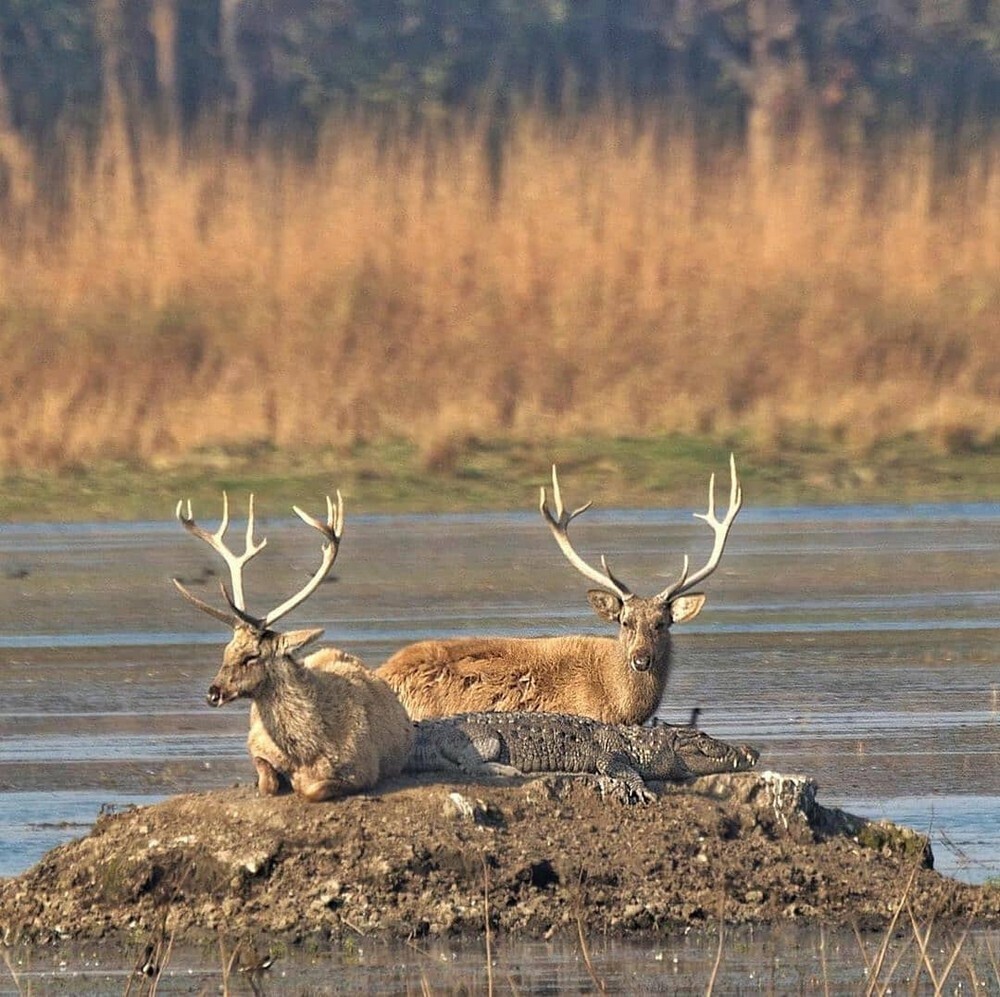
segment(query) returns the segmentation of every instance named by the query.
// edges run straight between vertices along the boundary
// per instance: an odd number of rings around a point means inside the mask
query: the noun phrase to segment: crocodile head
[[[712,737],[696,728],[659,724],[651,728],[641,728],[643,735],[648,734],[647,750],[642,755],[644,777],[654,779],[686,779],[712,774],[746,771],[756,766],[760,754],[748,745],[734,745]]]

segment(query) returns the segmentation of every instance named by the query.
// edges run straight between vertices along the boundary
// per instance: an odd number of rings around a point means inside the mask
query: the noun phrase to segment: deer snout
[[[206,702],[213,707],[218,707],[223,705],[232,699],[232,696],[226,696],[223,692],[220,686],[213,684],[210,687],[206,696]]]
[[[631,657],[630,664],[633,670],[637,672],[644,672],[650,669],[652,662],[652,658],[649,653],[644,652],[635,654]]]

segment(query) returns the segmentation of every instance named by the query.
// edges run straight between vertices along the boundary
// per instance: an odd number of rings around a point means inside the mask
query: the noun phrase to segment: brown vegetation
[[[948,449],[990,444],[1000,429],[1000,362],[993,347],[1000,294],[1000,148],[987,140],[944,173],[930,142],[918,134],[832,149],[807,130],[775,170],[765,214],[755,212],[743,157],[724,144],[710,150],[691,133],[604,114],[562,123],[527,113],[506,136],[499,173],[481,127],[389,129],[346,118],[327,128],[317,156],[308,162],[265,148],[241,158],[210,137],[185,147],[147,136],[129,149],[107,136],[100,171],[70,162],[66,204],[39,188],[29,207],[8,212],[0,245],[0,335],[5,361],[0,374],[0,461],[7,467],[66,467],[101,455],[170,462],[207,447],[265,443],[294,450],[390,436],[418,442],[430,463],[446,463],[469,435],[509,437],[570,434],[740,433],[763,444],[810,426],[859,444],[906,432],[925,434]]]

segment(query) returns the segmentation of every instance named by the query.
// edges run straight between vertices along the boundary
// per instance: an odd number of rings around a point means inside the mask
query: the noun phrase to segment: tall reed
[[[347,116],[330,125],[310,162],[267,146],[235,156],[209,133],[187,144],[143,135],[135,156],[111,134],[96,161],[77,150],[68,159],[65,205],[53,211],[41,190],[29,209],[7,212],[0,248],[0,463],[10,467],[68,466],[108,455],[147,461],[182,459],[200,448],[266,445],[305,449],[388,436],[412,439],[429,452],[450,438],[472,436],[646,435],[678,430],[770,442],[817,429],[860,447],[886,436],[917,432],[948,448],[990,444],[1000,430],[1000,360],[994,343],[1000,306],[1000,141],[982,143],[944,176],[927,136],[914,134],[834,150],[808,129],[775,167],[765,212],[756,211],[743,156],[735,145],[707,148],[691,130],[601,113],[570,121],[527,112],[502,137],[499,169],[486,123],[391,128]]]

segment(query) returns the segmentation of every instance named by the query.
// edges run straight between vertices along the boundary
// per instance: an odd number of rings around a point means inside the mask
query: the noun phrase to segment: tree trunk
[[[747,0],[750,53],[750,103],[747,126],[747,147],[750,178],[758,213],[767,210],[783,139],[791,136],[799,122],[807,85],[807,72],[797,34],[800,20],[794,0]]]
[[[141,213],[145,206],[144,187],[139,154],[138,113],[135,86],[127,87],[126,82],[134,84],[134,78],[128,76],[125,60],[125,0],[97,0],[97,34],[101,56],[102,90],[102,120],[98,164],[102,183],[108,196],[104,206],[108,212],[117,212],[131,200]],[[110,224],[114,219],[109,215],[107,220]],[[130,88],[132,100],[130,105],[129,96]]]
[[[252,67],[248,64],[240,44],[240,26],[245,0],[220,0],[220,47],[227,77],[232,89],[231,115],[234,137],[239,145],[243,145],[249,134],[250,122],[254,99],[254,76]]]
[[[101,170],[106,177],[120,174],[127,147],[126,104],[121,77],[122,41],[124,26],[121,0],[97,0],[96,30],[100,49],[102,92]]]
[[[151,0],[149,9],[148,28],[154,43],[159,106],[169,133],[175,135],[180,119],[177,72],[178,30],[177,0]]]
[[[0,71],[0,205],[16,210],[30,205],[34,191],[32,181],[34,160],[28,145],[17,131],[14,124],[6,82]]]

